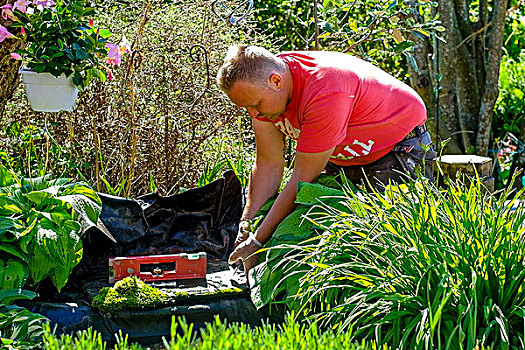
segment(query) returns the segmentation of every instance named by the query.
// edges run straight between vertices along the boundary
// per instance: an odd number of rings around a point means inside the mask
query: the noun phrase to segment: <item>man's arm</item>
[[[327,163],[335,147],[326,151],[317,153],[311,153],[297,152],[296,155],[294,169],[291,178],[283,190],[277,198],[270,211],[261,224],[256,232],[255,239],[251,238],[239,245],[230,256],[229,261],[233,263],[239,260],[243,261],[246,272],[255,266],[257,259],[254,258],[246,259],[261,247],[259,243],[264,244],[271,236],[278,225],[295,207],[295,203],[298,182],[312,182],[317,178]]]
[[[326,165],[334,149],[334,147],[326,151],[318,153],[312,153],[296,152],[295,163],[292,176],[281,193],[280,193],[270,211],[261,224],[256,233],[256,239],[264,244],[269,239],[279,224],[288,214],[292,212],[295,207],[295,201],[297,193],[298,182],[313,182],[320,174],[323,169]]]
[[[271,122],[265,122],[253,119],[253,127],[255,134],[256,145],[257,151],[255,164],[251,173],[246,204],[241,220],[253,219],[258,210],[264,205],[264,203],[278,191],[283,175],[285,162],[284,157],[284,142],[283,135]]]

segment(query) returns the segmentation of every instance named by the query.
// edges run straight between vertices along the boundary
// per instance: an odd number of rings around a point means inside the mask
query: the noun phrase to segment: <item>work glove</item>
[[[254,234],[249,234],[247,239],[241,242],[234,250],[231,254],[229,258],[229,264],[235,264],[239,259],[243,263],[246,276],[247,276],[250,269],[257,265],[258,258],[258,254],[253,254],[257,251],[264,245],[256,239]]]
[[[251,232],[250,226],[248,222],[244,220],[240,222],[238,231],[236,239],[234,243],[234,247],[236,248],[237,246],[248,238]]]

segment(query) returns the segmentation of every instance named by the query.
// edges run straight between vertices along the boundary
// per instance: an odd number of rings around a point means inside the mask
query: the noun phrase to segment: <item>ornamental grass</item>
[[[520,201],[523,191],[516,194],[509,191],[492,194],[486,191],[479,179],[459,181],[450,181],[444,189],[418,182],[388,187],[384,193],[365,193],[344,189],[345,196],[321,196],[302,216],[300,227],[306,226],[311,232],[309,238],[268,246],[263,263],[255,268],[251,278],[259,294],[252,295],[285,303],[298,315],[339,331],[352,331],[353,340],[368,339],[398,349],[470,349],[490,347],[496,349],[524,349],[525,258],[524,208]],[[262,279],[273,282],[276,275],[282,277],[263,288]]]

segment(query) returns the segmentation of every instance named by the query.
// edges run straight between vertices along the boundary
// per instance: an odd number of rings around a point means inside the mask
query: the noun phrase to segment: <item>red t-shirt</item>
[[[278,55],[290,66],[293,79],[293,93],[284,113],[273,123],[280,131],[297,140],[297,151],[309,153],[323,152],[335,146],[330,162],[343,166],[369,164],[386,154],[416,126],[421,125],[426,121],[426,109],[421,98],[412,88],[371,64],[356,57],[342,53],[317,51],[319,52],[289,52]],[[268,121],[265,117],[256,119]]]

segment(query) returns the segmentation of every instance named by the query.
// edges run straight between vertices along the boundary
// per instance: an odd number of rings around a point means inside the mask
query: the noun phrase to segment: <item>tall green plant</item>
[[[385,193],[364,194],[359,198],[351,191],[346,191],[346,198],[334,204],[322,198],[318,199],[316,217],[307,212],[303,217],[314,225],[309,236],[314,238],[270,248],[267,254],[273,253],[281,263],[272,265],[268,259],[254,271],[269,267],[268,281],[273,282],[272,275],[279,274],[283,276],[275,286],[286,285],[290,279],[296,286],[291,292],[284,287],[284,301],[300,316],[314,319],[327,326],[353,330],[355,337],[374,339],[383,344],[402,349],[473,349],[477,344],[504,349],[524,347],[525,295],[521,292],[525,287],[525,271],[522,267],[525,262],[525,207],[516,199],[524,196],[522,191],[510,201],[508,191],[495,196],[485,192],[479,180],[466,183],[451,182],[445,191],[432,186],[416,183],[391,188]]]

